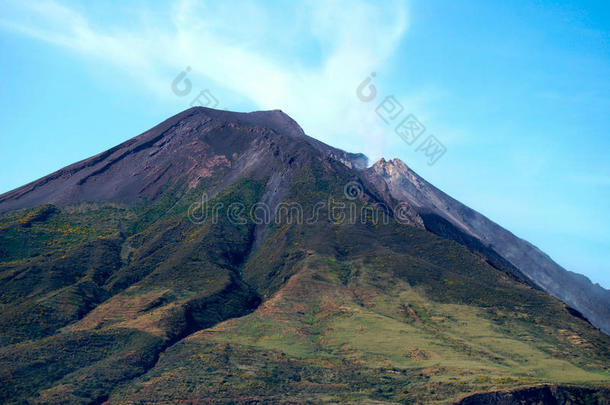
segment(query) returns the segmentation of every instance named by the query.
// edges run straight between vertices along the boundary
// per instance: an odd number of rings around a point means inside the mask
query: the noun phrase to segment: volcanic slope
[[[524,272],[488,246],[430,229],[429,220],[416,204],[396,197],[384,177],[366,168],[365,156],[343,152],[310,138],[282,111],[244,114],[197,108],[185,111],[141,135],[110,150],[0,196],[0,380],[0,403],[165,403],[214,401],[220,403],[406,403],[455,402],[476,392],[508,391],[515,398],[543,395],[601,403],[610,385],[610,338],[562,302],[541,290]],[[250,207],[268,207],[269,218],[262,217]]]

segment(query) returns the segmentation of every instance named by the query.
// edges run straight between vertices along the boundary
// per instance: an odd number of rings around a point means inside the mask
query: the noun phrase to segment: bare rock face
[[[458,405],[517,405],[526,403],[530,404],[550,404],[565,405],[585,403],[582,399],[589,398],[586,403],[597,404],[605,404],[610,393],[609,389],[592,389],[572,387],[554,386],[545,385],[516,390],[481,393],[469,396],[456,403]]]
[[[307,136],[296,122],[279,110],[239,113],[195,107],[174,116],[140,135],[104,152],[66,167],[24,186],[0,195],[0,211],[35,206],[46,203],[65,204],[77,201],[134,203],[143,200],[155,200],[166,187],[176,186],[186,183],[191,188],[196,187],[202,179],[210,177],[218,170],[233,169],[233,178],[242,172],[272,172],[289,161],[318,153],[340,162],[350,168],[362,168],[366,166],[366,157],[361,154],[352,154],[333,148]]]
[[[276,131],[296,137],[304,137],[302,129],[291,119],[280,111],[258,112],[249,114],[233,113],[202,108],[193,108],[172,117],[148,131],[109,150],[67,167],[31,183],[0,196],[0,210],[37,206],[44,203],[65,204],[77,201],[102,202],[107,201],[133,203],[143,199],[154,200],[165,187],[186,183],[191,188],[220,169],[231,169],[243,155],[264,157],[264,152],[272,147],[269,138]],[[248,161],[248,167],[256,166],[259,161]]]
[[[475,237],[498,253],[516,267],[539,287],[558,298],[581,313],[593,324],[606,333],[610,333],[610,292],[582,275],[565,270],[544,253],[528,242],[519,238],[497,224],[444,193],[426,181],[409,168],[406,164],[398,159],[388,161],[381,159],[368,170],[382,177],[387,184],[391,196],[400,201],[406,201],[415,207],[422,217],[432,214],[442,217],[464,232]]]

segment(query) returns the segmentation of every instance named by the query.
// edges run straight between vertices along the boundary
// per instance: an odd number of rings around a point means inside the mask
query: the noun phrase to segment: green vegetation
[[[231,403],[237,399],[276,403],[287,397],[311,403],[447,403],[473,392],[516,388],[541,384],[599,387],[610,385],[610,338],[570,313],[561,302],[496,268],[464,246],[417,228],[392,222],[341,223],[329,220],[326,206],[313,224],[278,222],[262,229],[247,214],[244,223],[231,221],[224,215],[197,225],[188,219],[188,207],[219,182],[213,177],[200,188],[187,191],[178,187],[166,190],[161,199],[132,206],[87,204],[63,207],[46,206],[4,214],[0,219],[0,378],[6,382],[0,390],[0,403],[100,403],[188,402],[211,398]],[[317,201],[344,201],[343,185],[352,179],[317,165],[300,167],[282,201],[300,203],[309,218]],[[239,179],[209,200],[210,205],[240,203],[249,208],[264,197],[267,179]],[[371,198],[364,196],[353,203],[373,209]]]

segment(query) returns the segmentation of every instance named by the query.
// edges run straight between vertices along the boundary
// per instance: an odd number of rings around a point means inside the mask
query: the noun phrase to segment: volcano
[[[366,155],[339,150],[308,136],[294,120],[280,110],[240,113],[197,107],[185,111],[122,144],[0,196],[0,379],[1,403],[287,403],[607,403],[610,392],[610,292],[578,274],[566,271],[540,250],[429,184],[399,159],[379,161],[369,167]]]

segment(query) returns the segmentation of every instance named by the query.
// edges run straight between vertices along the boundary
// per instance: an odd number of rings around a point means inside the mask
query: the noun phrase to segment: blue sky
[[[610,166],[607,155],[610,150],[610,7],[607,2],[541,1],[317,1],[130,2],[48,1],[0,1],[0,37],[2,85],[0,89],[0,192],[4,192],[127,140],[187,107],[199,92],[206,89],[219,101],[218,108],[245,111],[280,108],[295,118],[309,135],[346,150],[364,152],[372,159],[399,157],[414,170],[441,189],[541,248],[564,267],[584,274],[609,289],[610,285]],[[407,113],[414,114],[448,151],[432,166],[417,148],[406,144],[376,114],[375,107],[387,96],[394,96]],[[192,91],[182,98],[170,90],[173,79],[189,65]],[[377,98],[367,104],[356,97],[356,87],[373,72]]]

